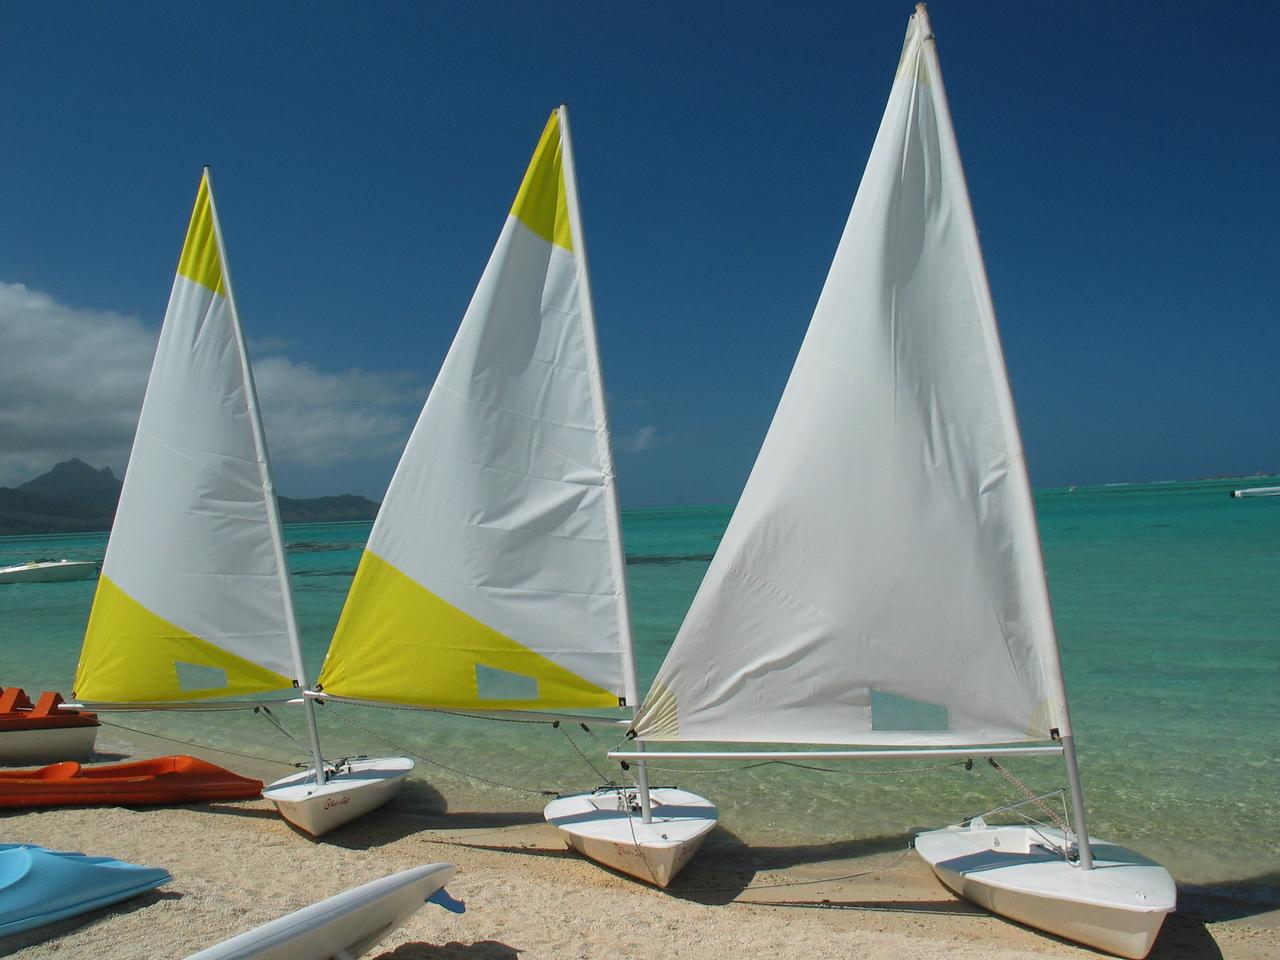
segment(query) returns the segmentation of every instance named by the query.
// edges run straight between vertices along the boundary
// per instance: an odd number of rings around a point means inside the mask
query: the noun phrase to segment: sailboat
[[[1088,836],[1072,730],[1026,468],[979,243],[927,14],[922,4],[911,19],[885,114],[820,299],[754,468],[703,582],[629,733],[638,744],[666,741],[836,746],[843,749],[770,750],[614,751],[613,759],[835,758],[1060,755],[1065,759],[1075,827],[1071,833],[1030,823],[990,828],[983,819],[918,836],[916,847],[946,885],[998,913],[1124,956],[1144,957],[1176,897],[1168,872],[1137,854]]]
[[[307,682],[292,599],[281,525],[254,383],[241,330],[208,168],[204,169],[162,328],[77,668],[74,696],[100,709],[213,707],[209,700],[306,687]],[[322,759],[312,703],[305,701],[313,769],[271,786],[283,811],[298,823],[313,818],[327,830],[389,799],[414,765],[405,758],[354,761],[329,768]],[[245,701],[228,701],[223,707],[242,710]]]
[[[318,695],[338,700],[464,711],[551,711],[634,706],[637,696],[623,543],[567,111],[562,105],[548,119],[502,231],[384,497],[316,686]],[[688,854],[715,824],[715,807],[690,793],[648,789],[640,764],[636,790],[603,790],[578,801],[589,809],[567,817],[547,811],[572,845],[593,822],[616,819],[634,803],[642,807],[656,847],[649,853],[665,882],[672,858]],[[661,832],[689,834],[676,850]]]

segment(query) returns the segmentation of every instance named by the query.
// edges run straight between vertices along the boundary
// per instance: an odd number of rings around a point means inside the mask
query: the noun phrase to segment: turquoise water
[[[1277,886],[1280,867],[1280,498],[1232,501],[1226,493],[1239,482],[1208,481],[1043,491],[1037,505],[1093,833],[1133,845],[1165,862],[1180,880]],[[1019,797],[988,767],[887,762],[844,765],[834,774],[780,766],[659,770],[654,779],[698,790],[720,804],[726,837],[757,847],[818,850],[828,843],[902,836],[914,827],[938,825]],[[539,809],[543,798],[518,790],[588,788],[598,781],[561,730],[424,713],[329,706],[322,710],[322,731],[328,754],[390,752],[385,740],[428,759],[418,767],[442,803],[468,809]],[[685,613],[730,515],[728,508],[687,508],[624,513],[639,670],[645,688]],[[0,684],[69,690],[93,591],[92,582],[0,586]],[[286,530],[298,611],[311,671],[317,670],[369,528],[367,524],[292,526]],[[303,753],[257,716],[133,714],[108,718],[138,728],[254,756],[293,761]],[[0,539],[0,565],[38,557],[102,558],[106,537],[98,535]],[[1030,759],[1006,764],[1035,788],[1054,789],[1064,781],[1060,760]],[[603,745],[617,739],[610,727],[570,731],[578,748],[604,772]],[[286,709],[285,725],[300,735],[301,720]],[[520,789],[489,786],[465,772]]]

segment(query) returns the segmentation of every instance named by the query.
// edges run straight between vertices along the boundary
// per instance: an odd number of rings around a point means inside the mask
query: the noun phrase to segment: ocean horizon
[[[1035,498],[1092,833],[1136,848],[1165,864],[1180,882],[1280,896],[1280,696],[1280,499],[1232,500],[1230,490],[1265,482],[1265,477],[1041,489]],[[655,765],[652,780],[693,789],[720,805],[723,836],[751,847],[823,847],[856,841],[907,839],[915,829],[942,825],[1022,797],[988,766],[921,760],[795,766],[712,763]],[[454,809],[505,811],[542,808],[542,791],[587,789],[623,774],[603,754],[621,739],[620,729],[604,721],[588,731],[422,712],[329,704],[319,711],[327,756],[403,752],[419,757],[417,773]],[[733,510],[725,506],[635,509],[623,513],[639,680],[646,690],[678,628]],[[70,692],[94,582],[0,585],[0,685]],[[371,525],[356,522],[291,525],[284,530],[309,674],[316,675]],[[105,714],[99,750],[127,749],[133,730],[168,738],[222,752],[234,770],[236,755],[283,763],[305,760],[303,749],[247,710],[244,714],[152,713]],[[0,538],[0,565],[48,557],[101,560],[107,533]],[[1007,761],[1006,766],[1038,792],[1065,785],[1064,765],[1056,757]],[[301,712],[284,706],[273,712],[301,740]]]

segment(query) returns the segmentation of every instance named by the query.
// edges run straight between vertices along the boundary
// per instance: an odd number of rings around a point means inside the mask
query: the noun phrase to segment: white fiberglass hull
[[[655,788],[651,790],[652,822],[645,825],[638,810],[633,809],[635,790],[611,788],[558,798],[546,806],[544,814],[547,821],[558,828],[571,848],[610,868],[665,888],[685,865],[718,822],[718,809],[707,800],[695,794],[674,788]]]
[[[91,579],[97,575],[100,566],[95,562],[62,560],[60,561],[41,561],[4,567],[0,567],[0,584],[27,582],[52,582]]]
[[[319,836],[384,804],[395,796],[414,767],[414,762],[406,757],[351,760],[344,764],[337,773],[331,774],[323,785],[317,786],[313,769],[273,782],[263,793],[264,798],[272,801],[285,819],[312,836]]]
[[[1010,919],[1107,952],[1137,960],[1146,957],[1167,914],[1176,908],[1176,887],[1165,868],[1132,851],[1091,838],[1095,868],[1086,871],[1048,846],[1063,844],[1062,832],[1021,826],[989,827],[980,824],[977,829],[956,826],[917,835],[915,847],[945,885],[961,896]]]
[[[362,956],[400,926],[454,875],[456,867],[450,864],[438,863],[410,869],[347,891],[259,927],[191,956],[187,960],[329,960],[336,957],[353,958]]]
[[[1259,497],[1280,496],[1280,486],[1249,488],[1236,490],[1231,493],[1233,498],[1248,498]]]
[[[85,761],[91,758],[99,727],[95,724],[43,729],[0,731],[0,765],[43,765],[64,761]]]

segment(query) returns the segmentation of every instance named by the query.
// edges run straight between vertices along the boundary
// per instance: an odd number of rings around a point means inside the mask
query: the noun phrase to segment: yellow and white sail
[[[334,696],[434,707],[508,709],[616,706],[625,698],[634,703],[629,622],[616,494],[566,114],[562,106],[549,119],[480,282],[393,477],[359,566],[317,686]]]
[[[89,702],[156,702],[242,694],[291,687],[297,678],[296,637],[279,523],[254,387],[227,274],[225,255],[207,170],[202,177],[165,318],[77,670],[75,696]]]

